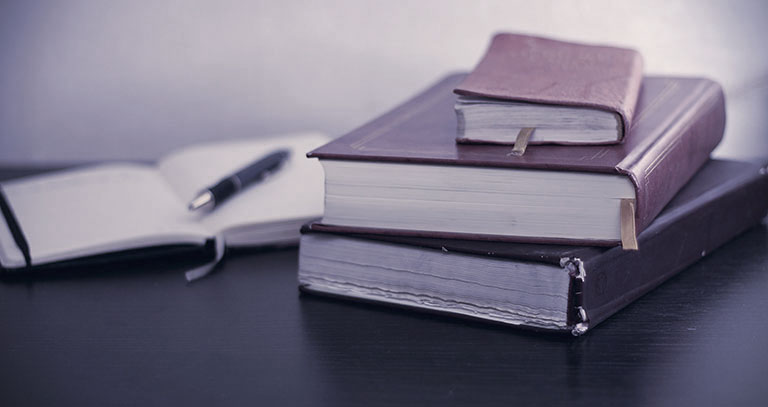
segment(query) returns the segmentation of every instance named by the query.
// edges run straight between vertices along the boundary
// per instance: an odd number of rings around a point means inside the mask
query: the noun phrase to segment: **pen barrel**
[[[209,189],[214,198],[215,203],[218,204],[225,200],[236,193],[241,187],[240,183],[235,179],[235,175],[222,180],[214,186]]]
[[[247,186],[263,179],[266,175],[275,170],[283,163],[290,153],[288,150],[279,150],[272,153],[260,160],[246,167],[241,169],[234,174],[222,180],[207,190],[212,194],[214,202],[217,205]]]
[[[265,176],[279,167],[289,155],[289,151],[285,150],[280,150],[270,154],[258,161],[246,167],[241,169],[236,173],[234,175],[243,187],[247,186],[255,182],[261,181]]]

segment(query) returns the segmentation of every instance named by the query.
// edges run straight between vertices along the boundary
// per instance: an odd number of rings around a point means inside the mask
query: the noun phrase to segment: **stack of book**
[[[724,95],[719,85],[709,79],[643,76],[641,56],[634,50],[571,43],[513,34],[497,34],[484,57],[472,73],[450,75],[386,114],[307,154],[319,158],[326,174],[325,211],[321,221],[304,226],[300,249],[299,284],[303,291],[482,319],[534,329],[583,333],[749,227],[759,223],[768,210],[768,180],[765,163],[710,160],[709,155],[722,138],[725,122]]]

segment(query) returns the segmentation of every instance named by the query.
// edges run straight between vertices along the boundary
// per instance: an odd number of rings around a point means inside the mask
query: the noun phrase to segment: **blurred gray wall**
[[[768,45],[768,2],[684,1],[620,2],[612,1],[323,1],[201,1],[197,0],[107,1],[90,0],[20,1],[0,2],[0,165],[48,164],[119,159],[152,160],[177,147],[197,141],[263,135],[314,128],[337,136],[390,108],[448,71],[471,69],[482,54],[492,33],[499,31],[535,33],[560,38],[633,47],[644,53],[648,73],[707,76],[722,82],[728,95],[729,119],[726,140],[717,153],[722,156],[768,156]]]

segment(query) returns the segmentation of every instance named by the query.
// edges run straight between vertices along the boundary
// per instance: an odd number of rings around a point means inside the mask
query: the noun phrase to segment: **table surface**
[[[232,253],[212,276],[187,285],[180,265],[108,269],[87,275],[14,283],[0,283],[0,405],[328,405],[468,405],[488,404],[651,405],[766,405],[768,401],[768,249],[768,228],[764,221],[618,313],[582,338],[541,334],[478,322],[310,296],[297,292],[297,249]],[[0,178],[14,177],[20,173],[2,170]]]

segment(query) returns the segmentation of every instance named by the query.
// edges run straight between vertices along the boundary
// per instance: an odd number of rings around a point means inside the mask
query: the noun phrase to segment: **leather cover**
[[[623,119],[619,140],[629,132],[643,77],[643,64],[641,55],[635,50],[620,48],[572,43],[531,36],[504,33],[495,35],[487,52],[475,69],[456,87],[455,92],[460,95],[556,105],[564,105],[600,109],[618,114]]]
[[[405,236],[361,234],[345,234],[350,237],[363,238],[469,254],[506,258],[518,261],[546,263],[562,266],[572,273],[569,301],[571,307],[568,318],[571,329],[581,322],[589,329],[745,230],[761,222],[768,211],[768,168],[765,163],[753,163],[718,160],[711,160],[679,193],[652,224],[639,237],[639,251],[625,251],[619,247],[609,248],[526,244]],[[326,230],[316,225],[306,225],[301,232],[310,233]],[[579,316],[578,307],[584,308],[587,318],[586,323]],[[579,277],[578,265],[583,266],[583,282]]]
[[[711,80],[694,78],[650,77],[644,79],[632,128],[624,143],[611,145],[587,145],[573,146],[545,145],[529,146],[524,156],[509,155],[511,148],[491,145],[459,144],[455,142],[456,132],[453,89],[466,78],[466,74],[453,74],[442,79],[436,84],[382,116],[323,146],[310,152],[308,156],[322,159],[353,160],[534,169],[561,171],[576,171],[619,174],[629,177],[635,186],[637,202],[636,229],[639,234],[705,162],[722,137],[725,124],[725,103],[721,87]],[[619,241],[603,242],[575,240],[561,241],[552,243],[617,245]]]

